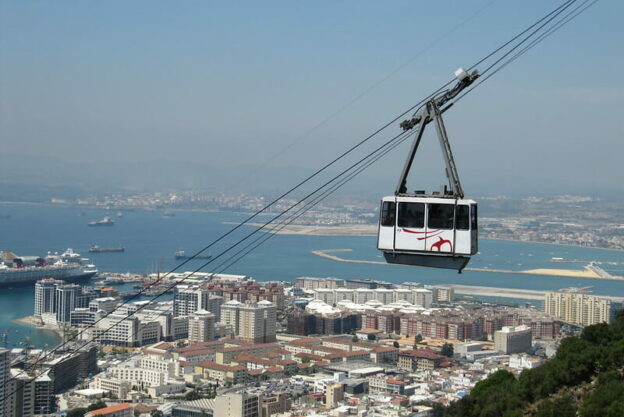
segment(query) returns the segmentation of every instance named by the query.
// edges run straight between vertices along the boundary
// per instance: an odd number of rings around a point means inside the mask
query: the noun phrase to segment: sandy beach
[[[43,330],[51,331],[55,333],[62,339],[63,337],[63,333],[61,329],[56,326],[43,324],[40,317],[34,316],[27,316],[22,318],[13,319],[12,322],[19,324],[33,327],[38,329]]]

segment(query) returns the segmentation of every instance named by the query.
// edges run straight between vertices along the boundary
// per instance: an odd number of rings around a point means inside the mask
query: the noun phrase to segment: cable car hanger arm
[[[454,72],[459,81],[453,88],[446,91],[439,96],[431,99],[416,112],[412,118],[404,121],[400,125],[405,131],[413,128],[418,125],[415,137],[411,147],[398,184],[394,195],[403,195],[407,193],[407,177],[411,168],[415,154],[418,148],[426,126],[430,122],[435,120],[437,134],[446,166],[446,175],[448,179],[451,190],[450,195],[460,198],[464,198],[464,195],[444,124],[442,118],[442,114],[452,106],[453,102],[442,109],[440,108],[446,104],[454,98],[463,90],[474,82],[479,76],[477,70],[470,74],[461,68]]]

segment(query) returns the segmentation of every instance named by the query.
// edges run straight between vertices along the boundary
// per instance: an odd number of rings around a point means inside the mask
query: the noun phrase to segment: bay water
[[[122,217],[116,217],[116,211],[49,205],[0,203],[0,214],[8,214],[10,218],[0,218],[0,250],[8,250],[20,255],[45,255],[48,251],[61,252],[69,247],[91,259],[101,272],[167,273],[182,262],[174,259],[174,253],[180,249],[191,255],[231,230],[249,215],[230,212],[173,211],[174,216],[165,216],[163,211],[124,211]],[[353,249],[336,255],[344,258],[383,261],[381,254],[376,248],[376,238],[372,236],[337,236],[275,235],[244,257],[225,269],[230,256],[240,250],[240,245],[226,254],[220,254],[255,231],[254,227],[242,226],[204,252],[213,256],[212,260],[193,260],[180,267],[179,272],[198,270],[248,275],[259,281],[292,281],[300,276],[377,279],[394,283],[415,282],[426,284],[457,284],[542,290],[555,290],[560,288],[593,286],[593,295],[624,296],[624,282],[578,278],[465,271],[461,274],[451,271],[412,267],[338,262],[314,255],[311,251],[325,249]],[[551,263],[551,257],[588,261],[615,262],[620,265],[603,265],[604,269],[616,275],[623,275],[624,252],[606,250],[519,242],[481,240],[479,253],[471,261],[468,267],[511,270],[546,268],[580,269],[585,263],[563,264]],[[13,319],[33,314],[34,288],[0,290],[0,333],[6,334],[0,344],[9,347],[19,346],[26,336],[34,346],[55,345],[59,340],[54,333],[14,323]],[[125,247],[124,253],[88,253],[88,248],[95,244],[104,247]],[[111,216],[116,224],[111,227],[88,227],[87,222]],[[253,221],[259,223],[267,222],[272,216],[264,214]],[[246,242],[265,238],[265,234],[255,233]]]

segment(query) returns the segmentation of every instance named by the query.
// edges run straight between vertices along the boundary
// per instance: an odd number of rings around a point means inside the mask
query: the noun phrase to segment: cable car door
[[[426,206],[424,202],[402,201],[398,198],[397,217],[397,222],[395,238],[395,250],[399,251],[403,250],[410,251],[426,251],[425,243],[427,233],[425,219]]]
[[[380,214],[378,236],[378,249],[383,250],[388,250],[393,251],[394,249],[396,218],[396,197],[386,197],[382,200]]]

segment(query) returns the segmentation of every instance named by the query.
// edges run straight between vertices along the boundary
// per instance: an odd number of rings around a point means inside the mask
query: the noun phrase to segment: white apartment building
[[[239,339],[255,343],[264,343],[276,341],[276,308],[274,304],[265,300],[252,304],[244,304],[232,299],[221,307],[221,319],[224,324],[231,325],[234,332]]]
[[[611,323],[614,317],[616,309],[616,305],[612,301],[607,298],[582,294],[556,292],[546,293],[544,304],[544,309],[546,313],[556,317],[567,323],[586,326],[599,323]]]
[[[204,342],[213,340],[215,335],[215,315],[212,313],[205,310],[199,310],[191,315],[188,322],[188,340],[194,342]]]

